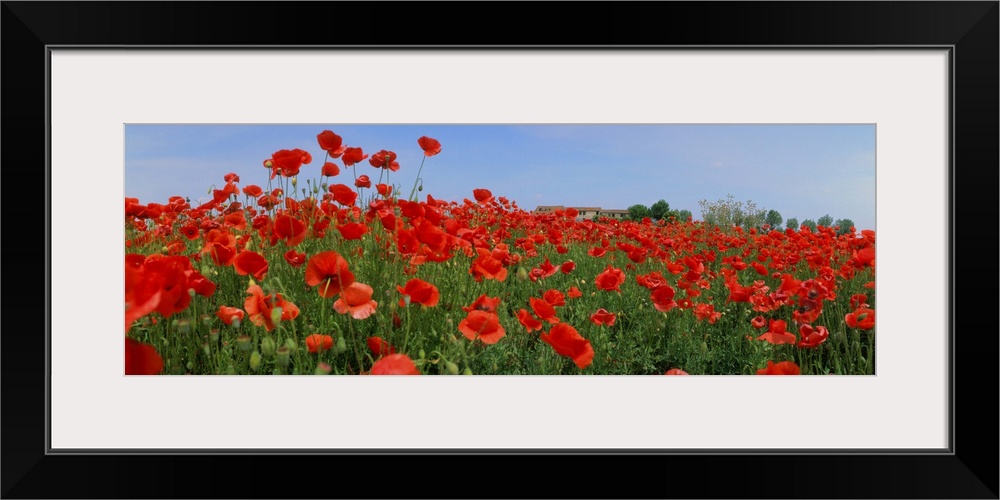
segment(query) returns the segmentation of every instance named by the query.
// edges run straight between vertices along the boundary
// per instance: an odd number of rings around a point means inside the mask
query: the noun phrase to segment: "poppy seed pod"
[[[269,337],[265,337],[261,342],[261,350],[263,354],[270,357],[275,355],[276,351],[276,344],[273,338]]]
[[[237,344],[240,351],[245,352],[249,352],[251,349],[251,337],[248,335],[240,335],[237,339]]]
[[[261,363],[261,356],[258,351],[254,351],[251,355],[249,361],[249,365],[250,369],[256,371],[259,367]]]
[[[289,365],[290,359],[290,349],[286,345],[282,345],[276,349],[276,360],[278,365],[285,368]]]

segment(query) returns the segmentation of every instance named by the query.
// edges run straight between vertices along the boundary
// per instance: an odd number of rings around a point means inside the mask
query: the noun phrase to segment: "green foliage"
[[[781,215],[777,211],[772,209],[767,212],[765,219],[765,223],[769,225],[773,228],[779,228],[783,220]]]
[[[764,223],[765,215],[765,210],[756,206],[750,199],[745,202],[735,200],[733,195],[729,194],[726,199],[721,199],[715,202],[710,202],[704,199],[699,201],[702,211],[703,220],[708,224],[727,229],[737,226],[747,229],[759,227]]]
[[[638,221],[646,217],[651,217],[650,209],[644,205],[640,204],[636,204],[628,207],[629,215],[629,219]]]
[[[670,215],[670,211],[669,204],[665,200],[661,199],[649,207],[649,211],[652,218],[658,220],[666,218]]]
[[[691,211],[684,209],[677,211],[677,217],[678,221],[682,222],[686,222],[688,219],[693,217],[693,215]]]
[[[818,219],[816,222],[817,225],[827,227],[831,227],[833,224],[833,219],[828,213]]]
[[[802,226],[808,227],[811,231],[815,232],[817,229],[817,223],[814,221],[810,219],[806,219],[801,223],[801,227]]]
[[[839,227],[836,234],[840,235],[849,233],[851,228],[855,226],[854,222],[850,219],[844,218],[845,219],[840,219],[835,222],[834,225]]]
[[[796,230],[798,230],[800,226],[797,218],[791,218],[786,221],[786,228]]]

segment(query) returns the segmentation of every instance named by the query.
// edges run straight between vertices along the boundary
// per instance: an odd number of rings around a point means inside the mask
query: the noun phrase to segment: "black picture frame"
[[[415,46],[583,46],[786,47],[951,47],[952,97],[951,227],[952,420],[950,453],[922,454],[698,453],[686,455],[463,452],[365,453],[350,456],[222,454],[55,455],[47,453],[46,306],[49,280],[9,277],[2,343],[2,497],[12,498],[360,497],[430,497],[784,498],[998,498],[997,382],[996,265],[991,238],[998,205],[998,126],[1000,2],[578,2],[553,4],[555,11],[572,10],[572,17],[551,17],[537,4],[507,3],[131,2],[2,2],[3,132],[4,199],[10,237],[3,253],[11,269],[47,269],[46,199],[38,184],[47,170],[48,46],[192,46],[225,48],[378,45]],[[100,334],[99,326],[83,325],[88,334]],[[439,472],[428,476],[426,463]]]

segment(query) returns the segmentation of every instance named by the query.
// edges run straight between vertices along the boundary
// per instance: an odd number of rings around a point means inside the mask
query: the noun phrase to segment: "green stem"
[[[422,168],[426,159],[426,154],[422,160],[415,180],[414,185],[408,198],[409,201],[416,201],[414,197],[415,195],[418,183],[420,180],[420,175],[422,172]]]

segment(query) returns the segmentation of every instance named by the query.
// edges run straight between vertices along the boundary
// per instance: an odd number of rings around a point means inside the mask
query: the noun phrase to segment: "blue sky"
[[[396,152],[401,168],[389,180],[408,195],[423,156],[416,139],[425,135],[441,141],[442,153],[426,159],[423,170],[424,190],[420,195],[449,200],[472,199],[474,188],[486,188],[530,211],[538,205],[593,206],[624,209],[638,203],[648,206],[663,198],[674,209],[688,209],[700,220],[699,199],[720,200],[731,194],[738,200],[751,200],[759,207],[777,210],[784,219],[816,220],[824,215],[853,220],[858,229],[875,229],[875,125],[354,125],[326,124],[296,125],[158,125],[130,124],[125,127],[125,196],[139,198],[140,203],[165,203],[170,196],[189,196],[193,203],[211,199],[210,186],[222,187],[224,174],[235,171],[241,178],[240,187],[253,183],[267,189],[268,172],[261,163],[278,150],[300,148],[312,153],[313,163],[303,166],[298,180],[300,189],[307,179],[318,179],[324,155],[315,137],[324,130],[333,130],[349,147],[361,147],[367,155],[384,149]],[[364,161],[356,165],[357,175],[366,174],[377,182],[379,171]],[[333,181],[353,185],[353,173],[336,159],[342,173]]]

